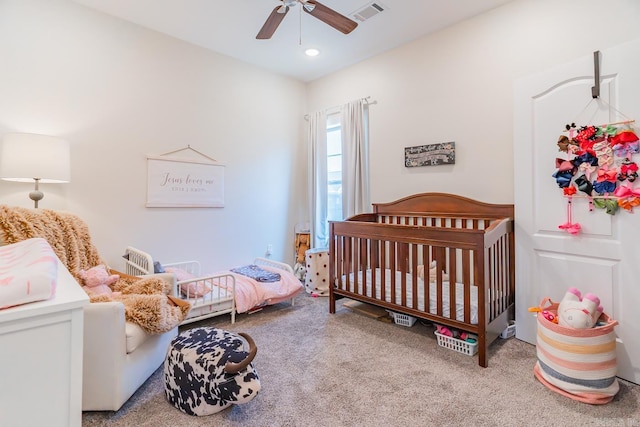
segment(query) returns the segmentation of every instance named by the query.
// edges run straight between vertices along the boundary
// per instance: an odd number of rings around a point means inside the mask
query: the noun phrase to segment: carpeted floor
[[[513,338],[497,341],[490,347],[488,368],[478,367],[477,356],[472,357],[438,346],[432,326],[419,323],[409,327],[378,321],[340,306],[334,316],[328,313],[328,298],[297,297],[294,307],[285,302],[251,315],[241,314],[232,326],[227,315],[193,324],[187,327],[211,326],[237,332],[247,332],[258,344],[258,352],[254,364],[261,380],[262,390],[254,400],[206,417],[195,417],[183,414],[165,400],[162,368],[158,370],[118,412],[88,412],[83,414],[83,426],[399,426],[640,426],[640,386],[620,380],[620,391],[610,404],[595,406],[581,403],[552,392],[534,378],[533,369],[536,359],[535,347]]]

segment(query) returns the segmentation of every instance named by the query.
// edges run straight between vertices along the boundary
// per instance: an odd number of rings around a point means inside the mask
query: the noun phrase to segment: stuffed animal
[[[295,266],[294,267],[294,275],[302,282],[304,282],[306,277],[306,268],[304,264],[302,263],[296,262]]]
[[[110,286],[119,280],[120,276],[116,274],[110,274],[105,265],[99,265],[85,270],[79,270],[78,275],[84,284],[83,288],[90,297],[101,295],[112,296],[113,292]]]
[[[562,326],[583,329],[592,328],[596,323],[603,311],[603,307],[600,304],[600,299],[594,294],[588,293],[583,297],[578,289],[572,287],[568,289],[558,307],[557,315],[558,319],[558,324]]]
[[[306,233],[297,233],[295,237],[294,248],[296,256],[296,262],[303,264],[305,263],[305,255],[306,251],[310,249],[310,234]]]
[[[437,268],[435,259],[433,260],[430,265],[429,274],[429,281],[431,282],[435,282],[436,280],[437,271],[436,268]],[[423,281],[424,279],[424,265],[418,265],[417,268],[418,275]],[[448,274],[443,271],[442,272],[442,281],[447,281],[450,279],[449,278]]]

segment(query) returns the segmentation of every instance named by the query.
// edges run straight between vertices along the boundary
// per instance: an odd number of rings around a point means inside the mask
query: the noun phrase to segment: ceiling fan
[[[280,24],[291,7],[300,3],[304,11],[341,32],[347,35],[356,28],[358,24],[354,21],[315,0],[281,0],[282,4],[274,8],[256,37],[256,39],[270,39]]]

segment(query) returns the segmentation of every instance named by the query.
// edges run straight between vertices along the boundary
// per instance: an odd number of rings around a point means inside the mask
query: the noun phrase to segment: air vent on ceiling
[[[358,21],[363,22],[382,12],[386,10],[386,6],[384,6],[378,2],[371,2],[352,13],[352,17]]]

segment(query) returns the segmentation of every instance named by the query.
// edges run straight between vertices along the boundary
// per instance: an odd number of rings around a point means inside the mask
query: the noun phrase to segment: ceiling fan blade
[[[310,0],[305,3],[313,7],[311,11],[303,5],[304,11],[341,32],[345,34],[348,34],[356,28],[358,24],[354,21],[328,7],[316,1]]]
[[[275,7],[267,19],[257,35],[255,39],[270,39],[288,12],[290,7],[283,5]]]

